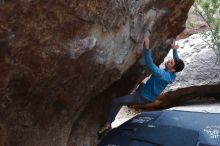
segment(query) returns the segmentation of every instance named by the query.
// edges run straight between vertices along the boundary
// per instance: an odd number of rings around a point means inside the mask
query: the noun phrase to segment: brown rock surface
[[[144,69],[137,62],[143,52],[142,44],[143,36],[151,34],[151,39],[154,58],[158,65],[166,55],[169,49],[169,45],[165,43],[169,39],[174,37],[184,29],[184,24],[187,18],[188,11],[193,2],[192,0],[167,0],[166,2],[159,0],[114,0],[110,1],[96,0],[75,0],[71,1],[67,0],[48,1],[42,0],[35,1],[31,0],[24,0],[10,1],[4,0],[0,2],[0,66],[1,70],[0,77],[0,145],[7,146],[55,146],[96,145],[96,132],[103,120],[104,111],[108,108],[111,98],[126,94],[133,89],[138,82],[144,78],[143,73]]]

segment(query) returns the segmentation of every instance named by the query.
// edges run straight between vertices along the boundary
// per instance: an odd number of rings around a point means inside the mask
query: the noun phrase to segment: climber
[[[155,100],[165,88],[168,84],[170,84],[175,80],[176,76],[176,72],[178,72],[182,71],[184,67],[184,62],[180,59],[179,58],[177,52],[178,45],[175,44],[175,39],[171,45],[173,49],[173,59],[168,60],[165,64],[165,69],[161,69],[156,66],[153,62],[151,55],[151,49],[149,49],[149,38],[145,37],[143,46],[144,44],[145,52],[144,57],[146,65],[151,72],[152,74],[150,78],[146,83],[142,83],[140,88],[132,94],[117,98],[112,101],[111,107],[106,124],[104,126],[98,133],[99,137],[106,133],[107,132],[111,129],[111,123],[114,121],[117,114],[121,107],[124,105],[145,104],[150,103],[155,101]]]

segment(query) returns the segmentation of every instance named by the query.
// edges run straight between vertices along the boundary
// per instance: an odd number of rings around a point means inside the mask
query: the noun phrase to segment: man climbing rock
[[[142,83],[139,89],[132,94],[117,98],[113,100],[106,124],[104,126],[100,131],[98,131],[99,136],[102,135],[111,129],[111,123],[114,121],[117,114],[120,109],[123,105],[146,104],[147,103],[154,102],[155,100],[161,93],[166,87],[167,85],[172,83],[176,78],[176,72],[179,72],[183,70],[184,66],[184,64],[182,60],[178,58],[177,50],[178,46],[175,43],[175,41],[173,41],[172,45],[171,45],[173,49],[173,59],[168,60],[165,64],[165,69],[161,69],[156,66],[153,62],[151,54],[151,50],[149,47],[149,38],[145,37],[144,41],[144,45],[145,51],[144,57],[146,65],[151,72],[152,74],[150,78],[146,83]]]

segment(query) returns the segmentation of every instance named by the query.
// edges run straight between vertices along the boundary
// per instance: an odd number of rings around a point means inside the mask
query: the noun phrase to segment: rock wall
[[[103,116],[112,98],[128,93],[145,75],[144,68],[136,61],[140,59],[143,52],[142,44],[144,35],[149,35],[151,38],[151,44],[155,61],[158,65],[163,59],[169,49],[168,40],[174,37],[184,29],[184,24],[187,18],[188,11],[193,3],[193,0],[168,0],[164,1],[158,0],[112,0],[108,1],[98,0],[55,0],[57,1],[49,0],[0,0],[0,69],[1,67],[0,79],[0,145],[5,146],[49,146],[96,145],[97,140],[96,132],[104,118]]]

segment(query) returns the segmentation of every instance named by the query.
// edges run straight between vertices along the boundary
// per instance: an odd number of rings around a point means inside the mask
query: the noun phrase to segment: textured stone
[[[142,44],[144,35],[150,35],[152,42],[152,47],[155,60],[158,65],[161,62],[169,50],[169,46],[164,44],[166,40],[174,37],[184,29],[184,24],[187,18],[187,13],[193,2],[192,0],[170,0],[167,4],[160,0],[112,0],[108,1],[98,0],[63,0],[55,1],[51,0],[45,1],[21,0],[15,1],[0,1],[0,66],[1,70],[0,77],[0,128],[0,138],[4,137],[3,146],[39,146],[96,145],[96,132],[104,118],[103,115],[110,102],[111,98],[126,94],[134,88],[145,75],[143,67],[137,63],[143,52]]]
[[[77,40],[73,42],[70,42],[69,44],[68,51],[67,55],[70,56],[71,59],[77,59],[83,54],[89,51],[93,48],[95,47],[96,43],[96,38],[92,37],[87,37],[81,40]]]

